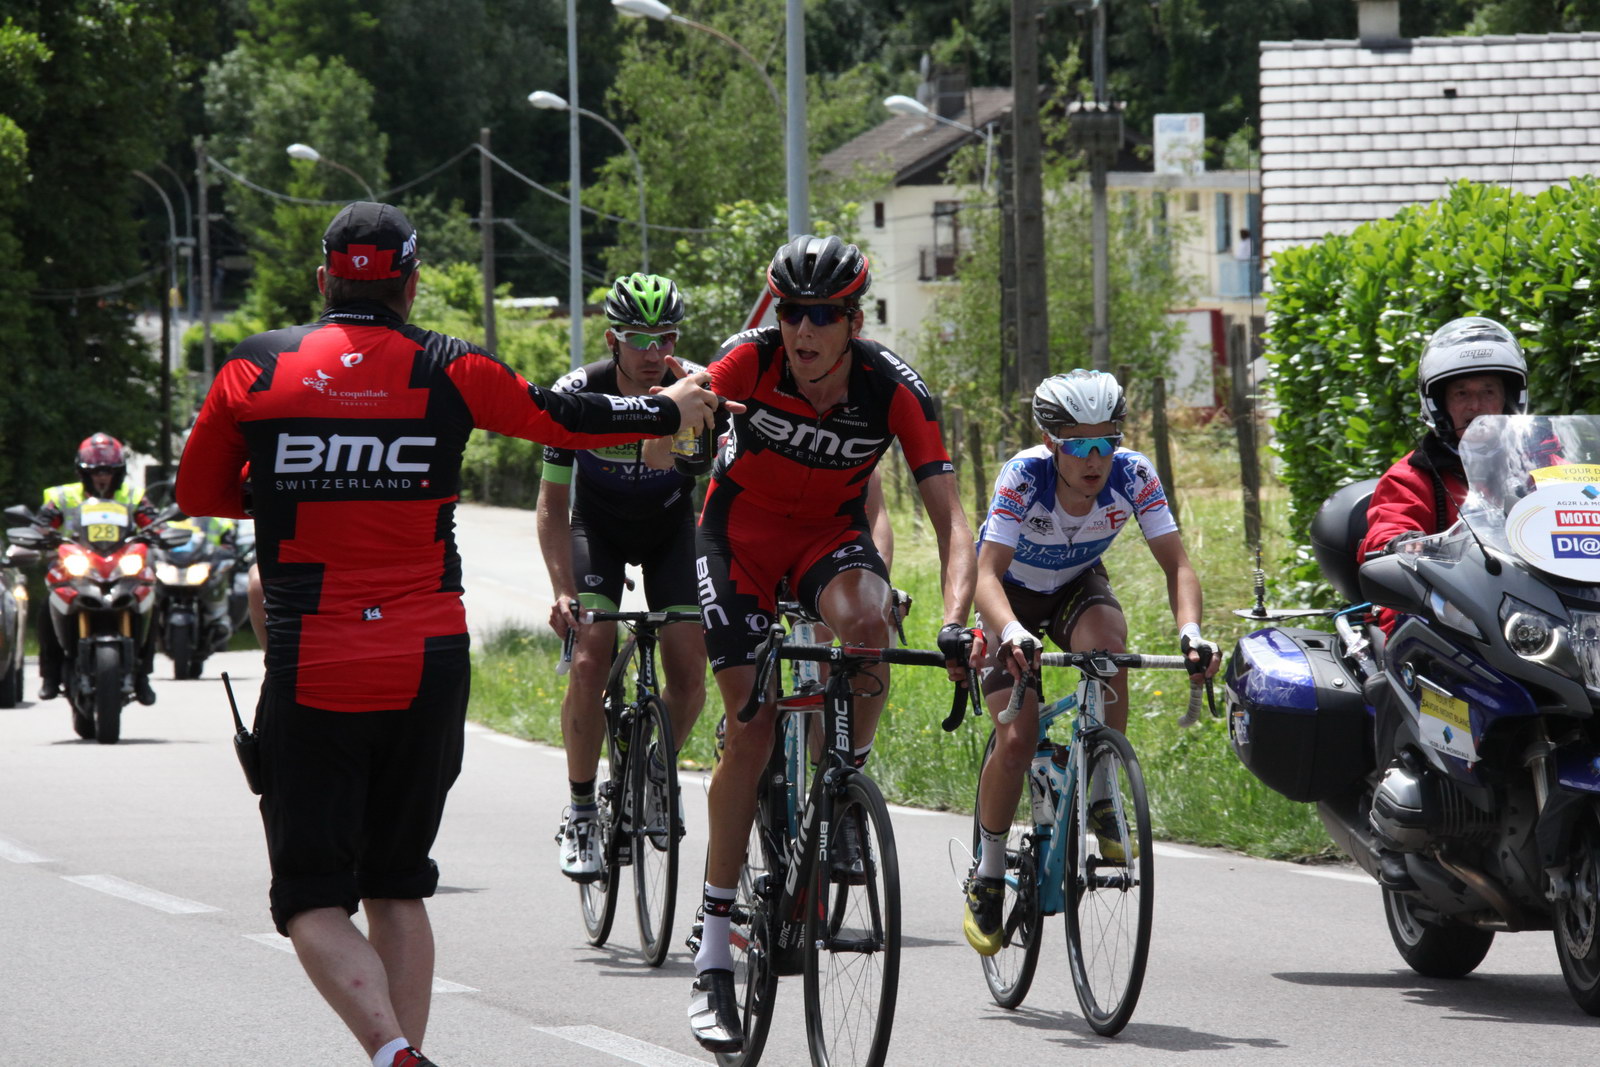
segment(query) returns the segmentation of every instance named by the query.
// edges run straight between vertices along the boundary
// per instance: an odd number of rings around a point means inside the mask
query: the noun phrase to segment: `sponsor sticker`
[[[1477,762],[1478,757],[1471,729],[1469,705],[1464,701],[1438,690],[1420,678],[1419,722],[1421,739],[1431,747],[1469,762]]]

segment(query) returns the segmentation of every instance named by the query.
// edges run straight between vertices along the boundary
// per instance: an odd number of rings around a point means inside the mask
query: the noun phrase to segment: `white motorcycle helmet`
[[[1034,422],[1044,432],[1057,436],[1064,430],[1079,425],[1094,425],[1102,423],[1121,423],[1126,419],[1127,407],[1122,388],[1113,376],[1107,372],[1076,369],[1070,372],[1046,378],[1037,387],[1031,404]]]
[[[1526,361],[1519,344],[1507,328],[1492,319],[1474,316],[1455,319],[1440,327],[1430,338],[1424,348],[1417,375],[1423,422],[1444,440],[1453,443],[1457,433],[1446,408],[1444,386],[1454,378],[1498,373],[1506,383],[1506,414],[1525,414],[1528,405]]]

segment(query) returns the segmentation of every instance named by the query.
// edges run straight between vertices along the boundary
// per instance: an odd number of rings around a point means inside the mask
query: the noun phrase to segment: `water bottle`
[[[1028,777],[1033,818],[1036,825],[1043,827],[1055,826],[1056,814],[1054,795],[1055,779],[1053,768],[1054,746],[1048,741],[1042,741],[1033,760]]]

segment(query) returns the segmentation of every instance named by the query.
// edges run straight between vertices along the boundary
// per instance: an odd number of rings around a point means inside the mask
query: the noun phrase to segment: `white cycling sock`
[[[985,878],[1004,878],[1007,831],[993,832],[979,824],[980,852],[976,875]]]
[[[695,958],[695,969],[697,974],[714,969],[733,970],[733,962],[729,939],[732,905],[736,896],[736,889],[712,886],[709,882],[704,884],[704,908],[701,943]]]
[[[382,1046],[372,1057],[373,1067],[392,1067],[395,1056],[400,1052],[410,1047],[409,1043],[405,1037],[399,1037]]]

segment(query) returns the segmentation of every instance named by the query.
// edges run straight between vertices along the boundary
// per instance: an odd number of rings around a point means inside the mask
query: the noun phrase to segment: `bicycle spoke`
[[[1008,836],[1004,881],[1002,941],[1000,950],[992,956],[979,957],[986,984],[997,1005],[1010,1010],[1020,1006],[1030,988],[1040,952],[1040,905],[1036,882],[1037,872],[1031,822],[1023,822],[1030,813],[1025,793]],[[981,848],[977,802],[975,798],[972,828],[972,852],[976,858]],[[995,746],[995,736],[991,734],[979,766],[979,776]]]
[[[664,704],[650,696],[640,708],[634,725],[629,786],[632,792],[634,816],[630,842],[634,871],[635,899],[641,946],[648,966],[659,966],[667,956],[676,895],[681,824],[677,811],[678,780],[669,719]]]

